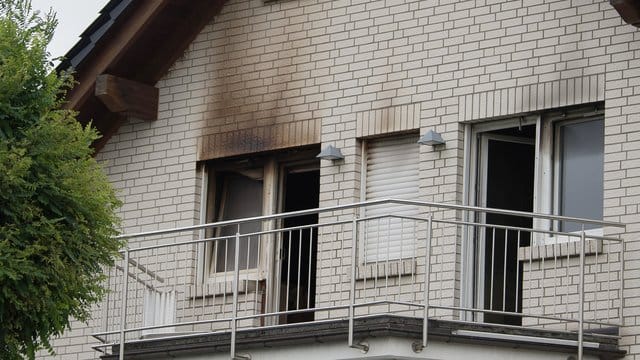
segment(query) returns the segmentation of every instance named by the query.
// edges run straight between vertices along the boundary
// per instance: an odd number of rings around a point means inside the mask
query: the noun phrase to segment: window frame
[[[587,116],[577,119],[557,119],[552,122],[553,134],[553,164],[554,168],[553,175],[553,188],[552,213],[562,216],[572,216],[570,215],[561,214],[562,206],[561,201],[562,195],[561,191],[562,183],[562,169],[563,165],[562,154],[561,127],[567,125],[583,123],[594,121],[601,121],[604,128],[604,116]],[[603,227],[597,227],[590,229],[586,229],[584,233],[588,236],[603,236]],[[555,221],[551,228],[554,231],[562,231],[579,236],[581,231],[577,230],[571,231],[567,231],[563,230],[559,221]],[[566,242],[571,241],[568,236],[558,235],[558,239],[553,242]],[[604,157],[604,144],[601,152]],[[604,182],[601,190],[604,191]],[[603,220],[601,218],[594,220]]]
[[[239,163],[203,164],[207,179],[203,181],[204,186],[202,190],[205,194],[205,203],[203,207],[204,213],[202,224],[222,221],[219,217],[219,204],[216,200],[217,190],[217,181],[219,181],[219,173],[232,173],[242,171],[248,171],[258,168],[262,168],[262,215],[273,213],[271,206],[273,192],[268,190],[275,181],[272,169],[274,162],[269,160],[250,163],[242,161]],[[199,263],[202,267],[198,271],[199,283],[207,285],[228,283],[232,281],[234,270],[217,271],[214,267],[217,256],[217,240],[216,244],[204,243],[198,251]],[[242,269],[238,272],[241,279],[251,281],[267,279],[267,262],[261,260],[261,258],[267,259],[273,252],[265,241],[261,241],[257,250],[258,255],[256,267]],[[216,233],[208,234],[206,229],[202,238],[219,237],[219,229],[213,229]],[[261,232],[271,228],[265,221],[261,223]],[[231,287],[225,286],[225,292],[231,292]]]
[[[535,147],[533,212],[547,214],[559,214],[559,208],[553,200],[559,196],[555,191],[558,185],[554,181],[555,168],[554,147],[557,142],[553,137],[555,125],[567,121],[587,121],[599,118],[606,127],[603,104],[599,103],[519,115],[497,119],[469,122],[464,123],[463,196],[463,206],[479,206],[481,188],[480,169],[480,133],[521,126],[535,125]],[[474,229],[469,228],[462,236],[462,281],[461,286],[462,290],[461,305],[469,307],[477,306],[476,301],[483,299],[482,286],[475,286],[484,282],[484,272],[478,268],[483,266],[478,259],[484,259],[483,247],[476,248]],[[554,236],[541,234],[532,238],[531,246],[543,246],[572,241],[579,241],[579,236]],[[533,228],[537,229],[556,230],[551,221],[544,219],[534,219]],[[586,236],[603,236],[603,228],[585,230]],[[477,221],[477,212],[464,212],[463,217],[465,221]],[[475,316],[464,311],[462,319],[471,319]]]
[[[216,173],[225,172],[235,172],[252,168],[263,168],[263,182],[262,215],[272,215],[281,211],[282,194],[282,172],[284,168],[304,163],[308,163],[316,160],[315,156],[319,151],[315,145],[296,147],[273,153],[255,154],[248,154],[236,157],[205,161],[201,162],[200,224],[218,222],[217,215],[210,213],[208,209],[215,209],[215,197],[209,194],[216,191],[215,182]],[[198,244],[197,255],[196,284],[205,286],[212,285],[223,290],[211,290],[206,295],[230,293],[232,288],[230,284],[233,279],[234,270],[226,271],[211,271],[212,259],[215,254],[210,242]],[[279,250],[275,241],[261,241],[256,268],[243,269],[239,271],[239,280],[260,281],[271,281],[274,276],[273,266],[277,260],[276,256]],[[274,229],[281,224],[279,220],[262,221],[262,231],[268,231]],[[204,239],[207,235],[205,230],[201,230],[199,234],[200,239]],[[262,237],[275,236],[275,234],[263,234]]]
[[[582,108],[525,115],[517,117],[468,124],[468,130],[470,134],[469,147],[465,153],[467,157],[466,163],[467,167],[465,184],[467,196],[465,204],[480,205],[483,194],[481,174],[483,169],[479,162],[481,158],[481,134],[502,129],[535,124],[535,152],[533,213],[550,214],[562,216],[559,200],[560,196],[560,177],[561,161],[559,152],[560,138],[558,127],[567,124],[585,122],[598,120],[604,122],[604,111],[591,107],[587,109]],[[580,232],[569,232],[576,235],[555,236],[538,234],[532,238],[532,245],[540,245],[560,243],[570,241],[577,241]],[[543,219],[534,219],[532,228],[556,231],[560,231],[560,222]],[[603,236],[603,228],[585,229],[586,236]]]

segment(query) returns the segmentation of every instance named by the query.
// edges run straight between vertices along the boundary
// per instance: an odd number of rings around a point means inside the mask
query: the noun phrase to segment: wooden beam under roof
[[[143,33],[151,19],[159,14],[166,5],[166,0],[137,1],[133,7],[126,9],[129,13],[122,17],[121,23],[111,28],[110,33],[103,42],[97,44],[95,48],[90,50],[92,54],[76,67],[74,76],[77,83],[67,96],[67,108],[79,109],[89,96],[94,95],[94,88],[97,77],[107,71],[117,59],[123,56],[133,47],[138,46],[139,37]]]
[[[104,9],[114,9],[121,5],[129,3],[117,17],[104,16],[103,20],[98,19],[90,28],[96,31],[103,31],[95,42],[85,48],[82,41],[67,55],[84,54],[73,70],[77,85],[68,93],[66,107],[79,111],[78,119],[84,123],[91,121],[103,135],[102,139],[94,144],[97,151],[107,142],[109,137],[117,132],[117,128],[122,124],[123,112],[113,112],[107,109],[106,103],[113,109],[118,109],[120,105],[108,102],[115,99],[98,99],[96,91],[96,82],[103,73],[153,87],[184,52],[206,24],[210,22],[227,0],[148,0],[142,1],[112,0]],[[87,37],[93,36],[91,30],[82,36]],[[100,114],[106,110],[110,115]],[[149,111],[147,106],[144,111]]]
[[[148,121],[152,121],[157,119],[158,107],[158,97],[159,93],[156,87],[127,79],[108,74],[102,74],[96,78],[95,93],[96,97],[112,112],[121,114],[127,117],[131,117]]]

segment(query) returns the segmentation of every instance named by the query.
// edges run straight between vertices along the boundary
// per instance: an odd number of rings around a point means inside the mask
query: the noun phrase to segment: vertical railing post
[[[349,303],[349,317],[348,340],[348,347],[354,347],[353,334],[354,336],[354,307],[355,299],[356,265],[356,244],[358,240],[357,232],[357,218],[355,215],[352,221],[352,235],[351,258],[351,276],[350,280]]]
[[[425,260],[425,266],[423,286],[423,300],[424,304],[423,321],[423,330],[421,343],[413,343],[413,349],[416,352],[420,352],[427,346],[428,338],[428,322],[429,304],[430,282],[430,255],[432,235],[432,214],[429,214],[427,218],[427,232],[426,237]]]
[[[352,237],[351,260],[351,273],[349,299],[349,318],[348,341],[348,346],[354,348],[367,352],[368,350],[368,346],[364,344],[354,344],[354,329],[355,307],[355,299],[357,268],[357,260],[358,230],[358,218],[354,215],[352,223]]]
[[[125,248],[124,253],[123,278],[123,285],[121,305],[120,333],[119,356],[119,360],[123,360],[124,358],[126,327],[126,316],[128,301],[128,285],[129,263],[129,258],[130,254],[128,248]]]
[[[236,343],[237,321],[238,290],[239,284],[239,267],[240,245],[240,224],[238,224],[237,231],[235,237],[234,265],[234,269],[232,285],[233,295],[231,329],[231,333],[230,356],[232,360],[242,358],[236,356]]]
[[[584,316],[585,284],[584,285],[585,271],[584,267],[585,265],[585,234],[584,223],[582,226],[580,238],[580,248],[581,246],[580,255],[579,284],[579,318],[578,341],[578,360],[583,360],[583,348],[584,326]]]
[[[618,325],[621,327],[624,326],[624,322],[623,311],[624,303],[623,301],[625,276],[624,272],[625,266],[625,261],[624,257],[625,249],[625,243],[618,235],[620,249],[619,254],[620,270],[619,274],[620,284],[619,288],[620,288],[618,297],[619,301],[618,309],[619,323]]]
[[[102,329],[105,333],[109,331],[109,315],[110,297],[111,291],[108,291],[103,302],[104,306],[102,309]],[[115,263],[113,267],[109,267],[107,271],[106,286],[107,289],[111,289],[112,272],[115,268]]]
[[[430,281],[430,257],[432,234],[432,214],[429,214],[427,220],[427,235],[426,239],[425,260],[424,288],[424,300],[423,333],[422,344],[423,348],[427,346],[428,334],[428,321],[429,303]],[[442,289],[439,290],[442,292]]]

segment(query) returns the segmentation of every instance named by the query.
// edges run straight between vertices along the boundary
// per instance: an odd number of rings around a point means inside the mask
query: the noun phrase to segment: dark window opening
[[[318,233],[315,227],[283,232],[282,237],[281,257],[280,298],[280,311],[302,310],[315,307],[316,271],[317,247]],[[283,211],[288,212],[300,210],[317,208],[319,204],[319,170],[296,171],[289,169],[285,174],[283,192]],[[318,214],[305,215],[287,218],[283,220],[283,227],[287,228],[318,224]],[[301,312],[283,316],[280,322],[291,323],[313,321],[314,317],[313,312]]]
[[[521,130],[509,128],[510,136],[488,138],[486,149],[486,207],[529,212],[533,211],[535,148],[529,127],[525,127]],[[520,312],[522,307],[522,268],[518,263],[518,247],[529,246],[531,238],[531,232],[499,229],[489,227],[485,230],[484,289],[484,308],[488,310],[507,312]],[[495,214],[486,214],[486,224],[503,225],[524,228],[532,228],[532,218]],[[521,325],[521,317],[486,312],[483,319],[487,322],[515,325]],[[506,135],[504,130],[500,132]]]

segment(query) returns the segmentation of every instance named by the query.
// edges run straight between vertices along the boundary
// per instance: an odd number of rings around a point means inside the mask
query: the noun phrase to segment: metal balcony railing
[[[384,199],[330,207],[125,235],[130,244],[114,267],[108,270],[108,287],[111,291],[102,306],[102,330],[93,335],[101,342],[94,348],[105,353],[116,352],[124,359],[126,344],[202,333],[227,332],[231,333],[230,358],[242,358],[235,349],[237,332],[260,327],[286,326],[294,323],[349,319],[348,346],[362,347],[353,340],[353,320],[366,316],[389,314],[423,319],[423,336],[417,348],[426,347],[429,333],[427,319],[494,323],[508,326],[540,328],[578,333],[578,354],[581,359],[584,330],[622,325],[623,245],[619,237],[625,226],[618,223],[493,209],[405,200]],[[562,232],[568,223],[579,224],[580,232]]]

